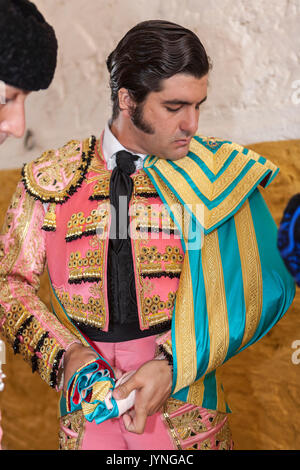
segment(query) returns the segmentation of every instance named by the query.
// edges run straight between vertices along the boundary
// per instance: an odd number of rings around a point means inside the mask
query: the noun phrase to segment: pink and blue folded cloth
[[[136,371],[132,371],[122,376],[117,382],[113,370],[105,360],[100,357],[99,358],[86,364],[82,367],[73,375],[68,384],[68,388],[66,398],[67,412],[73,412],[82,409],[86,419],[91,422],[94,420],[98,425],[107,419],[119,417],[134,405],[135,394],[135,390],[131,392],[127,398],[120,400],[116,400],[112,395],[114,388],[127,380]]]

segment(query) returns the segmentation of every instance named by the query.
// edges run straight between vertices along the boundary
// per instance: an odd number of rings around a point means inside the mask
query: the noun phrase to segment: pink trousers
[[[171,398],[167,402],[164,413],[160,412],[148,417],[143,435],[127,431],[123,423],[123,417],[108,420],[98,425],[94,422],[90,423],[84,417],[81,411],[69,414],[61,418],[60,443],[60,449],[105,450],[142,450],[207,449],[232,448],[231,436],[227,421],[227,416],[213,411],[211,412],[200,407],[183,403]],[[93,347],[101,353],[112,367],[120,369],[123,373],[137,369],[144,363],[154,358],[156,344],[154,335],[141,339],[117,343],[93,343]]]

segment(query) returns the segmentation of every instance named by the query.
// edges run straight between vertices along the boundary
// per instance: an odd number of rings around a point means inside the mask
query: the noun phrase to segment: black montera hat
[[[46,21],[33,3],[27,0],[0,0],[0,79],[8,85],[28,91],[35,91],[48,88],[53,78],[56,66],[57,54],[57,42],[54,30]]]

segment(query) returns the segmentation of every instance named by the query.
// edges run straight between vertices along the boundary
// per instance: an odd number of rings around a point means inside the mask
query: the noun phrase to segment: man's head
[[[53,28],[48,24],[32,2],[25,0],[0,0],[0,29],[1,33],[0,50],[0,145],[8,135],[19,137],[23,135],[25,127],[24,108],[24,101],[29,92],[48,88],[53,78],[56,66],[57,54],[57,41]]]
[[[199,106],[205,100],[207,92],[207,77],[210,66],[209,59],[199,39],[192,31],[170,22],[156,20],[140,23],[127,33],[107,59],[107,65],[110,75],[111,96],[113,104],[112,129],[126,147],[139,152],[155,154],[165,158],[176,159],[180,158],[186,154],[191,136],[196,132],[198,126]]]

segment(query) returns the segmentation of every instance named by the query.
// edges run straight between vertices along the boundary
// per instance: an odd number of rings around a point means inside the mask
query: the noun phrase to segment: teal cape
[[[284,314],[292,303],[295,293],[295,283],[285,267],[277,248],[277,227],[257,186],[267,187],[279,171],[271,162],[256,153],[231,142],[198,136],[192,139],[188,155],[180,160],[172,161],[149,156],[144,160],[144,168],[180,231],[185,255],[172,321],[172,339],[165,346],[166,355],[172,354],[173,366],[173,377],[172,396],[177,399],[197,404],[207,408],[226,412],[230,411],[223,395],[223,388],[217,379],[216,371],[226,361],[263,337]],[[184,225],[178,205],[184,208],[189,217],[189,223]]]

